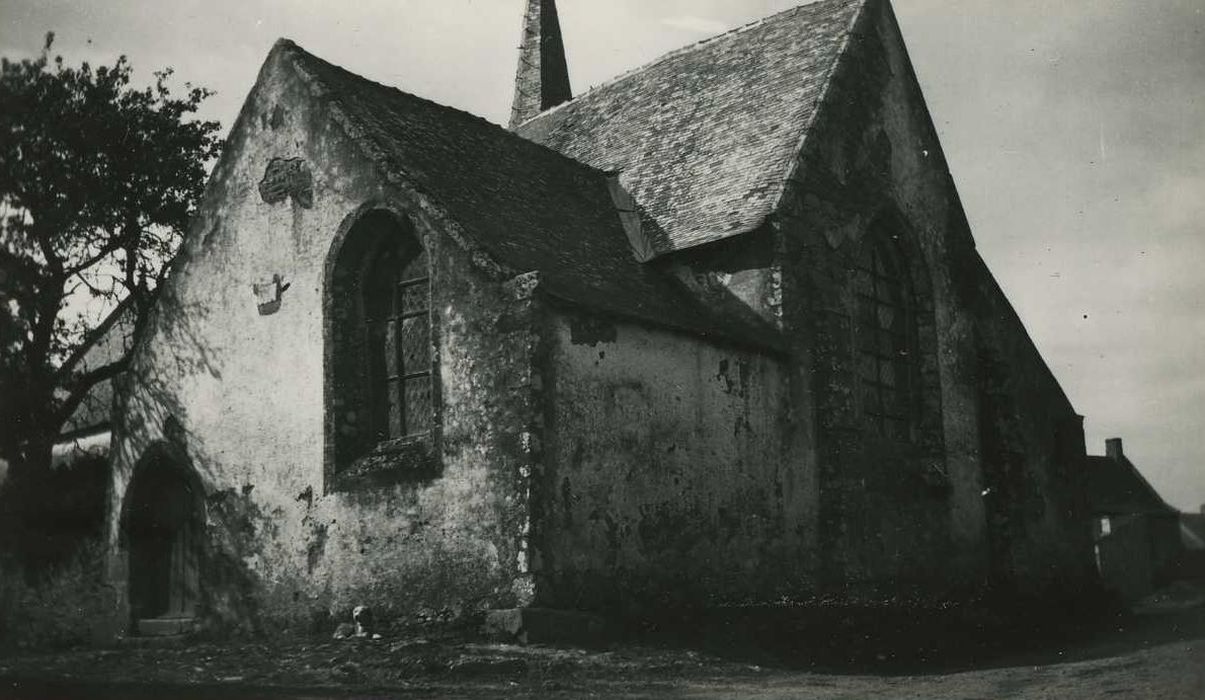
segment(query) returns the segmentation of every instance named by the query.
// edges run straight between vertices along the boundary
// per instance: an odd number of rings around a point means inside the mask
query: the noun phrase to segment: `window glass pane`
[[[894,329],[896,311],[893,307],[881,304],[878,308],[878,324],[882,329]]]
[[[876,277],[882,278],[890,276],[890,271],[886,265],[883,256],[876,251],[874,258],[874,273]]]
[[[903,417],[911,415],[910,405],[907,388],[898,378],[893,381],[893,387],[889,394],[886,404],[887,411],[892,414]]]
[[[428,305],[428,285],[426,281],[422,281],[414,283],[404,284],[400,287],[399,293],[401,301],[400,306],[400,313],[404,315],[427,311]]]
[[[387,428],[385,437],[390,439],[404,436],[404,413],[402,389],[402,379],[390,379],[387,385],[388,403]]]
[[[427,315],[405,318],[402,322],[402,352],[403,372],[407,374],[426,371],[430,371],[430,341]]]
[[[859,295],[857,298],[857,319],[860,325],[874,325],[875,321],[875,301],[867,296]]]
[[[397,271],[397,259],[392,250],[387,249],[382,251],[371,261],[362,291],[366,319],[372,321],[379,321],[384,319],[392,313],[392,297]]]
[[[880,368],[878,380],[881,385],[888,388],[892,388],[896,386],[896,368],[895,363],[882,363]]]
[[[397,321],[391,319],[378,326],[382,329],[380,340],[380,352],[383,359],[385,377],[391,379],[396,378],[401,372],[398,340]]]
[[[859,376],[863,379],[872,381],[876,379],[878,370],[876,361],[874,357],[865,353],[860,353],[858,359]]]
[[[879,392],[878,388],[874,383],[866,382],[861,385],[862,400],[865,411],[879,413],[881,409],[879,402]]]
[[[432,408],[431,381],[430,374],[421,376],[409,377],[404,382],[404,396],[406,419],[405,434],[410,435],[426,432],[430,429]]]
[[[879,330],[877,334],[878,340],[877,351],[880,357],[888,359],[892,358],[896,355],[897,347],[897,342],[894,336],[887,332]]]
[[[387,414],[388,401],[385,389],[388,377],[386,353],[385,324],[374,323],[368,325],[366,329],[367,380],[366,385],[369,390],[365,396],[365,408],[368,414],[367,420],[359,422],[377,439],[387,433],[387,427],[381,418]]]
[[[405,265],[401,272],[399,280],[404,282],[421,278],[426,278],[428,275],[428,259],[425,250],[420,250],[418,254],[410,259]]]

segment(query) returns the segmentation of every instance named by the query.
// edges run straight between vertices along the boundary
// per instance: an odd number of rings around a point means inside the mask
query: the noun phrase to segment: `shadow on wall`
[[[222,620],[239,620],[233,632],[257,632],[255,611],[251,609],[254,584],[243,562],[265,518],[249,497],[249,490],[215,490],[211,457],[190,431],[188,409],[178,401],[178,387],[200,374],[221,381],[222,354],[203,339],[198,329],[211,311],[202,303],[181,303],[172,285],[160,299],[128,373],[119,382],[115,406],[111,490],[108,501],[108,583],[114,588],[120,633],[134,623],[134,617],[149,610],[197,617],[203,627],[213,628]],[[140,493],[144,502],[166,497],[187,504],[187,512],[154,514],[131,503]],[[160,548],[164,564],[186,562],[189,570],[188,594],[181,593],[181,580],[154,573],[163,568],[154,562]],[[159,528],[160,542],[147,540],[161,520],[188,528]],[[162,491],[168,481],[181,486],[185,493]],[[161,532],[166,529],[179,537],[174,541]]]

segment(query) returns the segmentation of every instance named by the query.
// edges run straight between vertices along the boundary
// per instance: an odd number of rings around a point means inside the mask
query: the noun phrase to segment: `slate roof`
[[[658,253],[679,250],[754,230],[777,206],[785,182],[823,96],[829,78],[865,0],[824,0],[801,6],[669,54],[544,113],[517,127],[518,134],[605,171],[622,171],[624,183],[642,207]]]
[[[1128,459],[1117,460],[1109,457],[1089,456],[1087,460],[1086,479],[1086,490],[1090,511],[1095,514],[1173,514],[1179,512],[1164,502]]]
[[[279,41],[275,50],[285,52],[304,79],[338,106],[355,133],[351,134],[386,174],[400,178],[446,211],[472,240],[499,262],[517,273],[539,271],[541,289],[561,299],[599,311],[652,322],[659,325],[776,348],[778,336],[768,327],[755,326],[738,317],[727,317],[688,294],[676,279],[635,259],[608,190],[606,174],[518,136],[479,117],[368,80],[315,57],[287,40]]]

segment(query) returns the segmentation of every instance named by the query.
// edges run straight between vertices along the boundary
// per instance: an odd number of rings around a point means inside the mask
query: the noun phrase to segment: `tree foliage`
[[[137,339],[204,187],[207,164],[219,153],[218,123],[192,118],[210,91],[186,84],[183,96],[172,96],[168,86],[171,69],[156,72],[153,86],[132,88],[131,67],[124,55],[111,66],[65,66],[61,55],[50,59],[51,33],[40,56],[18,61],[3,60],[0,73],[0,456],[14,469],[48,465],[52,446],[70,417],[93,388],[123,371],[127,361],[124,352],[97,353],[98,345],[111,341],[116,329]]]

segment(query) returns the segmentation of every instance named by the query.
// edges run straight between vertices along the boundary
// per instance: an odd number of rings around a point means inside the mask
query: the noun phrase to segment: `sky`
[[[894,7],[980,251],[1085,423],[1089,453],[1103,454],[1106,437],[1123,437],[1126,453],[1170,504],[1194,512],[1205,503],[1205,4],[1198,0],[894,0]],[[324,58],[370,78],[505,124],[509,110],[524,0],[117,0],[0,0],[0,57],[19,58],[37,54],[47,30],[56,32],[55,50],[69,62],[110,62],[124,52],[145,82],[160,68],[172,66],[178,87],[186,81],[217,90],[201,114],[230,126],[272,43],[282,35]],[[801,3],[793,0],[559,0],[573,88],[577,93],[684,45]]]

